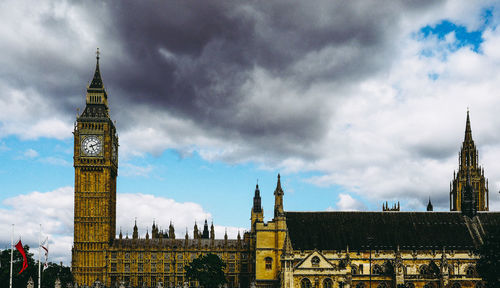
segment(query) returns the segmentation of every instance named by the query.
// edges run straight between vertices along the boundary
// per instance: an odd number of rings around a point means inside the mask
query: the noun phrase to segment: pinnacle
[[[465,133],[464,142],[471,142],[473,141],[472,136],[470,121],[469,111],[467,111],[466,126]]]

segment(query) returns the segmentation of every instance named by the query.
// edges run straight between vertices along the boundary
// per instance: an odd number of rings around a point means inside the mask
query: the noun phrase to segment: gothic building
[[[214,227],[205,221],[202,232],[195,223],[192,237],[186,233],[184,238],[176,239],[174,227],[171,222],[167,231],[161,231],[157,223],[152,224],[151,233],[142,238],[138,235],[138,226],[134,225],[132,237],[116,235],[116,182],[118,167],[118,138],[115,127],[109,116],[107,98],[100,72],[98,55],[94,77],[87,89],[85,110],[77,117],[74,129],[75,202],[74,207],[74,242],[72,252],[72,270],[77,284],[89,286],[98,281],[107,286],[154,287],[162,283],[163,287],[198,286],[185,277],[184,266],[200,255],[211,253],[218,255],[227,265],[225,272],[229,287],[336,288],[393,288],[484,287],[475,269],[478,255],[473,252],[483,243],[486,234],[500,224],[500,213],[488,211],[488,190],[483,170],[478,164],[478,153],[473,141],[468,112],[464,140],[459,158],[459,171],[455,174],[450,193],[450,212],[435,212],[430,197],[426,212],[401,212],[399,202],[391,208],[385,203],[382,212],[293,212],[284,210],[284,192],[279,174],[274,192],[275,199],[272,221],[264,221],[260,187],[256,185],[251,212],[250,231],[234,239],[215,239]]]

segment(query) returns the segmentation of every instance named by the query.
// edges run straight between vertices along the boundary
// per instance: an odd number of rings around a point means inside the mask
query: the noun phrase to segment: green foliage
[[[30,277],[31,277],[34,283],[34,287],[38,288],[38,261],[34,261],[33,254],[29,250],[29,246],[25,245],[24,248],[28,262],[28,268],[20,274],[18,274],[22,266],[23,259],[20,253],[14,248],[13,263],[13,288],[25,288]],[[57,277],[59,277],[61,281],[62,287],[66,287],[67,283],[72,283],[73,279],[70,268],[54,264],[49,262],[49,266],[46,270],[42,272],[42,277],[41,281],[42,287],[54,287],[54,283]],[[0,288],[9,288],[10,264],[10,249],[6,249],[0,252],[0,261],[1,265],[0,270]]]
[[[496,287],[494,288],[500,287],[500,227],[496,227],[489,232],[484,240],[484,244],[479,249],[480,258],[477,265],[477,271],[480,276],[486,281],[486,287],[491,288]]]
[[[202,287],[207,288],[215,288],[226,283],[226,279],[224,275],[224,270],[226,265],[217,255],[213,254],[209,254],[202,256],[195,259],[189,264],[185,266],[186,273],[186,277],[191,280],[195,280],[199,282]]]

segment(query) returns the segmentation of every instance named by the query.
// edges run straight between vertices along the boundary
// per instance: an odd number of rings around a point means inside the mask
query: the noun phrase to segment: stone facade
[[[477,165],[477,151],[472,140],[469,116],[467,115],[466,134],[460,157],[460,169],[454,178],[450,194],[450,209],[455,212],[434,212],[430,199],[426,212],[400,212],[399,205],[389,208],[386,203],[383,212],[291,212],[284,210],[284,193],[279,175],[274,193],[275,202],[272,220],[265,222],[258,184],[255,190],[251,214],[250,231],[234,239],[215,239],[213,224],[209,232],[207,222],[201,232],[195,223],[193,238],[186,234],[184,239],[175,239],[175,231],[172,223],[166,232],[160,231],[154,222],[150,234],[141,239],[136,224],[131,238],[120,233],[116,238],[116,180],[118,168],[118,138],[115,127],[108,114],[107,95],[102,82],[98,59],[92,82],[87,89],[85,110],[78,116],[74,130],[75,203],[74,216],[74,241],[72,253],[72,270],[78,286],[90,286],[100,283],[108,287],[197,287],[197,282],[189,282],[185,275],[184,266],[197,257],[210,253],[218,255],[227,265],[225,273],[229,287],[333,288],[446,287],[482,287],[483,283],[474,270],[478,256],[474,252],[491,227],[500,225],[500,213],[480,212],[488,210],[488,192],[483,169]]]

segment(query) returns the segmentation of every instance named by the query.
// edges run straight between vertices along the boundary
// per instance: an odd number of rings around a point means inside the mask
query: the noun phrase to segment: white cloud
[[[24,156],[27,158],[35,158],[39,155],[37,151],[33,149],[30,148],[28,149],[24,152]]]
[[[150,165],[142,166],[134,165],[130,163],[122,163],[121,166],[122,170],[121,175],[125,177],[138,177],[136,176],[145,177],[149,177],[154,168],[154,166]]]
[[[37,246],[40,228],[39,224],[42,224],[42,238],[49,236],[49,261],[57,263],[61,261],[66,265],[70,265],[73,236],[73,218],[74,196],[72,187],[64,187],[48,192],[34,192],[16,196],[3,200],[0,210],[0,231],[5,231],[0,236],[0,248],[7,248],[10,242],[12,224],[15,224],[15,237],[22,236],[23,243],[32,247],[30,251],[34,253]],[[167,229],[171,220],[176,228],[176,237],[183,238],[187,227],[191,238],[195,219],[202,230],[204,219],[211,220],[211,214],[205,211],[199,204],[191,202],[180,203],[168,198],[145,194],[117,194],[117,234],[121,226],[124,235],[128,232],[130,237],[136,217],[140,236],[145,238],[146,230],[150,233],[153,220],[163,229]],[[243,228],[215,225],[217,238],[223,238],[225,229],[227,228],[228,236],[234,239],[239,231],[243,234]]]
[[[50,157],[45,157],[40,159],[41,162],[53,165],[60,166],[71,167],[72,165],[71,163],[64,159],[56,157],[48,156]]]
[[[336,208],[329,207],[328,206],[327,211],[336,211],[334,210],[341,211],[355,211],[366,210],[366,209],[365,205],[348,194],[344,194],[342,193],[340,194],[339,195],[339,200],[336,204]]]

